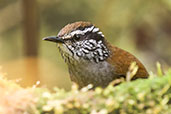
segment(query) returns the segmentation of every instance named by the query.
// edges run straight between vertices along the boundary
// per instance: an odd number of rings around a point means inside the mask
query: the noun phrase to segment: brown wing
[[[148,73],[143,64],[134,56],[128,52],[114,46],[108,46],[112,54],[111,53],[111,57],[110,57],[106,60],[113,65],[114,65],[115,70],[116,74],[124,76],[126,76],[126,74],[128,71],[128,69],[130,65],[132,62],[136,62],[136,63],[138,66],[138,70],[135,76],[134,75],[134,79],[139,78],[147,78],[149,74]]]

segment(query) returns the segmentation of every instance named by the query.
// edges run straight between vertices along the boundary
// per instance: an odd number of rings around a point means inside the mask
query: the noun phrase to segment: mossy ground
[[[98,87],[93,90],[89,90],[92,88],[92,84],[80,90],[78,89],[77,85],[73,84],[71,91],[66,91],[62,89],[54,88],[55,92],[51,92],[45,88],[36,88],[38,87],[30,88],[23,88],[18,85],[13,81],[9,81],[0,76],[0,95],[1,93],[0,102],[0,113],[21,114],[80,114],[145,114],[143,113],[150,114],[171,114],[171,68],[164,75],[159,71],[157,75],[152,74],[148,79],[140,79],[133,81],[126,81],[116,87],[111,84],[105,89]]]

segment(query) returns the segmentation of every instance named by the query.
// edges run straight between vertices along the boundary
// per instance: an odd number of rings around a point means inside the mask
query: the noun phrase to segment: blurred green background
[[[171,0],[130,0],[132,1],[124,0],[48,0],[0,0],[0,66],[2,66],[1,71],[6,73],[5,76],[9,79],[15,80],[23,86],[31,86],[35,84],[37,80],[40,80],[41,86],[45,86],[50,88],[54,86],[57,86],[61,88],[69,89],[71,84],[66,65],[62,59],[57,49],[56,44],[42,41],[41,39],[47,36],[56,35],[62,27],[69,23],[82,20],[83,21],[90,21],[100,28],[108,40],[108,41],[117,46],[130,52],[140,59],[145,66],[147,67],[148,71],[155,71],[155,64],[157,60],[162,64],[164,69],[167,69],[171,64]]]

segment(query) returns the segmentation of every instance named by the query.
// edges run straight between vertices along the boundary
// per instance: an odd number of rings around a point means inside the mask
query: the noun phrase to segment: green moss
[[[148,79],[139,79],[135,81],[129,82],[125,82],[115,87],[111,85],[104,89],[98,87],[93,91],[94,90],[89,90],[85,87],[84,89],[80,90],[79,91],[75,85],[74,86],[71,91],[67,92],[63,90],[58,89],[57,88],[55,93],[49,93],[51,92],[43,93],[39,99],[39,100],[46,101],[46,103],[39,104],[40,102],[38,104],[41,108],[41,112],[44,113],[67,114],[87,114],[95,112],[100,112],[104,114],[108,114],[109,113],[113,114],[117,113],[128,114],[142,114],[146,113],[153,114],[151,113],[158,114],[167,114],[171,113],[171,70],[169,70],[164,76],[156,77],[157,76],[152,76]]]
[[[3,88],[0,92],[5,93],[3,92],[8,91],[12,94],[18,96],[13,99],[9,98],[12,103],[23,104],[27,105],[21,109],[16,109],[15,105],[12,107],[15,113],[21,112],[25,113],[26,112],[32,114],[32,113],[37,114],[96,114],[97,111],[100,114],[145,114],[143,113],[152,114],[171,114],[171,68],[164,75],[160,73],[160,76],[155,75],[151,75],[149,79],[140,79],[133,81],[124,82],[118,86],[114,86],[111,84],[105,89],[98,87],[93,90],[89,90],[93,87],[90,85],[80,90],[78,89],[77,85],[73,84],[71,91],[66,91],[62,89],[54,88],[55,92],[51,92],[45,88],[22,88],[13,82],[6,80],[2,78],[0,80],[1,86],[0,88],[4,87],[9,88],[2,92]],[[10,91],[13,87],[18,88]],[[8,106],[3,110],[8,110]],[[0,104],[0,106],[6,104]],[[22,99],[23,99],[24,97],[24,103]],[[8,99],[8,97],[5,98]],[[3,112],[9,112],[5,111]]]

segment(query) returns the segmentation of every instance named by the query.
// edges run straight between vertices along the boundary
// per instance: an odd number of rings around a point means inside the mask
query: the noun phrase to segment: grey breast
[[[104,87],[108,85],[108,83],[112,81],[113,80],[115,76],[114,67],[112,65],[105,61],[102,61],[97,63],[93,62],[81,62],[77,64],[73,65],[70,65],[68,66],[70,75],[71,75],[71,80],[75,82],[80,86],[85,86],[89,84],[93,84],[95,86],[100,86]]]

